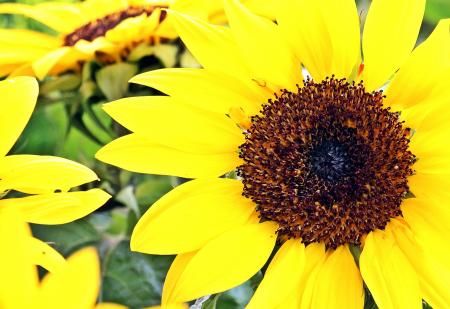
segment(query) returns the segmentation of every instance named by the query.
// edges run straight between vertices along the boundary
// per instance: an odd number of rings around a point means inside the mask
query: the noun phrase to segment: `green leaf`
[[[218,300],[221,295],[222,294],[216,294],[208,299],[204,302],[203,303],[201,307],[203,309],[216,309],[217,303]]]
[[[122,304],[134,308],[139,308],[156,305],[160,304],[163,283],[165,276],[174,257],[162,256],[154,256],[137,253],[129,251],[129,241],[122,241],[113,249],[107,254],[104,265],[103,285],[100,299],[104,302],[112,302]]]
[[[138,69],[137,65],[132,64],[128,63],[117,63],[112,65],[107,66],[97,71],[96,76],[96,80],[99,87],[107,99],[111,101],[119,99],[124,97],[128,89],[128,81],[137,73]]]
[[[217,302],[216,309],[234,309],[243,308],[247,305],[251,298],[254,292],[251,281],[247,281],[247,282],[226,292],[222,293],[220,297]]]
[[[33,235],[42,240],[53,244],[56,250],[65,256],[67,256],[81,248],[87,246],[94,245],[100,241],[101,237],[95,228],[85,219],[81,219],[70,223],[59,225],[40,225],[34,224],[32,227]]]
[[[144,181],[137,186],[135,194],[138,202],[142,207],[144,211],[161,197],[168,192],[173,188],[170,177],[164,176],[150,176],[153,178]]]
[[[450,17],[450,2],[447,0],[428,0],[427,3],[425,13],[425,17],[424,17],[427,22],[434,24],[438,22],[441,19]]]
[[[40,87],[40,95],[45,95],[55,91],[68,91],[73,90],[80,86],[81,82],[80,76],[73,74],[65,74],[51,79],[49,79],[42,83]]]

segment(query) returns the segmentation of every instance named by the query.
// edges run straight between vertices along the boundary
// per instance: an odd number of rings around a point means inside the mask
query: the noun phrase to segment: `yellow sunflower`
[[[101,189],[92,189],[85,191],[69,191],[73,188],[99,179],[97,175],[87,167],[72,161],[58,157],[33,155],[7,155],[29,120],[35,106],[38,93],[38,85],[35,79],[31,77],[17,77],[0,82],[1,113],[0,122],[0,213],[10,208],[20,210],[27,222],[42,224],[60,224],[69,222],[85,216],[103,205],[111,197]]]
[[[215,26],[194,18],[171,12],[180,36],[204,69],[163,69],[136,76],[131,81],[158,89],[169,96],[130,98],[107,104],[104,110],[133,133],[109,143],[96,154],[100,160],[136,172],[173,175],[195,179],[177,187],[154,204],[138,223],[132,235],[132,250],[153,254],[177,254],[166,279],[162,302],[181,302],[224,291],[245,282],[268,263],[263,279],[247,308],[363,308],[366,286],[379,308],[422,308],[422,298],[435,308],[450,308],[450,211],[446,204],[449,200],[450,150],[448,143],[450,116],[448,109],[450,94],[450,19],[442,20],[427,40],[414,49],[425,7],[425,0],[404,1],[372,0],[362,36],[362,58],[358,10],[353,0],[332,1],[290,0],[279,1],[276,24],[252,13],[235,0],[225,0],[225,11],[231,27]],[[216,178],[223,175],[236,175],[235,179]]]
[[[36,5],[31,5],[16,3],[8,3],[0,4],[0,14],[20,14],[33,19],[47,26],[58,34],[53,35],[31,30],[19,29],[0,29],[0,76],[11,75],[32,75],[42,79],[48,75],[55,75],[70,70],[77,70],[82,62],[95,59],[101,62],[113,62],[120,61],[125,57],[135,48],[139,46],[153,45],[163,40],[174,39],[177,35],[172,25],[171,19],[162,8],[171,8],[200,17],[217,21],[223,21],[222,4],[220,0],[196,0],[192,1],[182,0],[89,0],[79,3],[44,2]],[[271,4],[259,5],[262,0],[246,0],[250,7],[261,13],[269,12]]]
[[[8,249],[0,255],[0,269],[2,276],[0,284],[0,304],[2,309],[22,309],[26,308],[47,309],[85,309],[89,308],[104,309],[121,309],[126,307],[110,304],[101,304],[95,306],[100,284],[100,270],[97,252],[92,248],[85,248],[74,254],[65,261],[63,257],[58,269],[48,274],[40,282],[35,264],[34,256],[30,255],[29,244],[29,239],[33,239],[28,225],[22,221],[20,215],[12,210],[0,212],[0,246]]]

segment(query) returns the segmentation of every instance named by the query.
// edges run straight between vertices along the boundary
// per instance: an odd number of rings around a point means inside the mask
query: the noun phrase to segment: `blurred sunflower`
[[[146,46],[153,45],[178,37],[171,24],[170,17],[162,10],[168,7],[206,19],[210,16],[213,21],[223,21],[223,11],[221,1],[216,0],[212,1],[198,0],[192,1],[178,0],[88,0],[80,3],[45,2],[37,5],[31,5],[16,3],[8,3],[0,4],[0,14],[19,14],[33,19],[56,31],[58,35],[53,35],[31,30],[19,29],[0,29],[0,76],[11,75],[32,75],[42,79],[48,75],[55,75],[70,70],[79,70],[80,64],[94,59],[102,63],[108,63],[119,62],[128,57],[134,49],[147,50]],[[261,0],[248,0],[249,6],[260,12],[268,12],[267,6],[258,5]]]
[[[173,175],[196,179],[179,186],[155,203],[134,228],[131,245],[133,250],[153,254],[178,254],[167,276],[163,293],[163,302],[183,302],[232,288],[248,280],[270,260],[272,252],[276,252],[247,308],[363,308],[365,297],[373,297],[379,308],[422,308],[422,298],[434,308],[450,308],[450,250],[450,213],[447,206],[450,167],[449,136],[450,19],[442,20],[428,39],[413,51],[423,16],[425,0],[404,1],[374,0],[368,12],[362,39],[363,61],[360,52],[360,21],[354,0],[332,1],[290,0],[280,1],[276,24],[252,13],[235,0],[225,0],[225,11],[231,27],[216,26],[188,16],[172,12],[178,34],[205,69],[169,69],[153,71],[137,76],[131,81],[158,89],[170,96],[127,98],[106,105],[104,110],[133,133],[111,142],[96,154],[100,160],[136,172]],[[215,178],[236,174],[236,179]]]
[[[86,308],[107,309],[118,309],[126,307],[110,304],[103,304],[95,305],[100,285],[100,270],[98,256],[93,248],[85,248],[74,254],[66,261],[61,257],[62,261],[58,269],[48,274],[40,282],[34,258],[29,251],[29,240],[32,236],[28,225],[21,220],[20,216],[16,211],[0,211],[0,245],[8,250],[7,254],[0,254],[0,268],[2,275],[0,286],[0,304],[3,309],[42,308],[54,309],[65,308],[82,309]]]
[[[75,162],[58,157],[33,155],[6,155],[13,145],[25,127],[34,109],[38,93],[38,85],[35,79],[30,77],[17,77],[0,82],[0,95],[2,102],[0,120],[0,130],[1,134],[0,147],[0,213],[10,208],[19,209],[27,222],[42,224],[60,224],[69,222],[85,216],[103,205],[111,197],[107,193],[99,189],[92,189],[85,191],[68,191],[72,188],[98,180],[96,174],[88,168]]]

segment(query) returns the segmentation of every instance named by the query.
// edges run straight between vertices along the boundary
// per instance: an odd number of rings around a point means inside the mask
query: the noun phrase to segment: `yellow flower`
[[[0,284],[0,303],[2,309],[21,309],[25,308],[48,309],[72,308],[77,309],[93,308],[100,309],[122,309],[127,307],[110,304],[103,304],[95,305],[100,284],[100,270],[98,256],[94,248],[83,249],[70,256],[66,262],[62,257],[57,269],[47,274],[40,282],[35,264],[35,257],[30,254],[30,239],[34,239],[27,224],[21,220],[19,213],[13,210],[0,212],[0,246],[8,249],[0,255],[0,270],[2,277]],[[50,257],[42,255],[42,260]]]
[[[0,213],[9,208],[19,209],[27,222],[42,224],[62,224],[78,219],[94,211],[106,202],[111,197],[107,193],[99,189],[92,189],[85,191],[68,191],[73,188],[99,179],[95,173],[87,167],[72,161],[58,157],[33,155],[7,155],[29,120],[35,106],[38,93],[38,85],[35,79],[30,77],[17,77],[0,82],[1,113],[0,122]]]
[[[406,1],[374,0],[368,12],[362,39],[363,61],[360,52],[360,29],[358,12],[354,0],[330,1],[296,0],[280,1],[276,24],[253,14],[235,0],[225,0],[229,28],[215,26],[181,14],[173,15],[179,35],[205,69],[163,69],[136,76],[132,81],[158,89],[169,96],[130,98],[107,104],[104,110],[133,133],[111,142],[97,153],[98,159],[131,171],[173,175],[196,179],[179,186],[155,203],[139,221],[132,234],[132,250],[153,254],[177,254],[165,282],[163,302],[182,302],[229,289],[246,281],[267,263],[272,253],[276,252],[247,308],[363,308],[365,295],[363,281],[380,308],[422,308],[422,298],[435,308],[450,308],[449,280],[450,276],[450,213],[447,206],[450,169],[449,125],[450,19],[442,20],[428,39],[414,50],[425,6],[425,0]],[[216,178],[237,169],[237,179]],[[313,79],[302,77],[302,66]]]
[[[0,4],[0,13],[7,14],[20,14],[33,19],[47,26],[58,33],[57,36],[31,30],[17,29],[0,29],[0,76],[11,75],[32,75],[42,79],[48,75],[55,75],[70,70],[77,70],[82,62],[95,59],[101,62],[115,62],[127,57],[135,47],[155,44],[163,40],[173,39],[177,37],[171,22],[171,17],[161,10],[168,7],[207,19],[222,21],[223,17],[222,1],[218,0],[209,1],[199,0],[192,1],[183,0],[88,0],[80,3],[45,2],[37,5],[29,5],[17,3],[10,3]],[[268,12],[271,5],[260,5],[261,0],[246,0],[253,9],[262,13]]]

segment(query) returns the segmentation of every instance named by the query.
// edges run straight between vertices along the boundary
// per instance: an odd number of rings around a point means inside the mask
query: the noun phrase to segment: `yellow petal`
[[[151,207],[138,222],[133,232],[131,243],[131,250],[152,254],[175,254],[187,252],[199,249],[212,239],[225,232],[237,226],[243,225],[254,211],[255,207],[253,203],[242,196],[243,185],[239,180],[223,179],[200,179],[188,182],[177,187],[164,196]]]
[[[0,14],[20,14],[33,19],[44,24],[57,31],[63,33],[69,33],[76,29],[80,25],[80,21],[82,21],[82,16],[75,6],[71,6],[56,2],[49,2],[39,5],[35,5],[35,6],[18,3],[8,3],[0,4]]]
[[[72,51],[72,47],[62,47],[50,52],[49,53],[33,62],[32,67],[35,73],[37,78],[41,80],[45,78],[49,72],[53,69],[62,58],[66,56]]]
[[[100,189],[92,189],[87,191],[55,193],[36,195],[19,198],[0,199],[0,211],[6,208],[14,208],[21,211],[25,220],[30,223],[45,224],[61,224],[70,222],[83,217],[89,214],[103,205],[111,196]]]
[[[403,202],[402,207],[402,214],[420,243],[425,249],[437,259],[441,261],[443,265],[448,265],[448,261],[450,258],[450,252],[447,250],[450,245],[450,214],[447,207],[448,199],[442,204],[439,203],[431,198],[427,199],[408,199]]]
[[[60,254],[54,249],[47,244],[38,239],[33,237],[29,237],[28,242],[28,247],[32,257],[34,263],[46,269],[47,271],[52,272],[58,271],[60,268],[64,267],[66,262],[62,255]]]
[[[164,145],[188,152],[213,153],[220,153],[235,152],[244,141],[244,136],[241,131],[237,126],[229,117],[195,109],[178,103],[172,97],[165,97],[154,96],[152,97],[135,97],[122,99],[115,102],[104,105],[104,110],[115,120],[130,130],[145,136],[152,143]]]
[[[60,308],[69,309],[92,308],[96,301],[100,283],[100,268],[97,254],[94,248],[86,248],[77,252],[68,258],[65,267],[61,268],[57,271],[49,274],[43,279],[39,299],[41,308]]]
[[[35,79],[30,77],[17,77],[0,82],[0,95],[2,102],[0,117],[0,156],[4,156],[14,144],[26,125],[34,109],[36,102],[39,88]]]
[[[350,308],[359,309],[363,308],[364,302],[364,292],[362,279],[353,257],[347,246],[341,246],[334,250],[330,250],[327,254],[326,259],[318,263],[314,272],[308,280],[305,292],[302,298],[301,308]]]
[[[277,225],[272,222],[263,222],[265,223],[252,224],[236,228],[225,233],[211,241],[196,253],[190,260],[184,268],[178,278],[171,293],[167,298],[169,303],[183,302],[195,299],[205,295],[221,292],[243,283],[256,273],[265,263],[269,257],[275,245]]]
[[[265,273],[264,277],[257,289],[250,302],[246,308],[275,308],[281,304],[289,295],[291,293],[296,290],[301,278],[305,261],[305,248],[299,239],[292,239],[287,241],[282,245],[273,259]]]
[[[48,50],[57,48],[61,46],[61,41],[59,38],[43,33],[35,31],[23,29],[0,29],[0,42],[2,46],[7,45],[17,47],[46,49]]]
[[[165,280],[162,293],[162,307],[168,305],[169,298],[171,298],[174,290],[180,277],[186,268],[187,265],[191,262],[192,258],[196,255],[198,251],[191,252],[182,254],[178,254],[173,261],[167,274]]]
[[[174,11],[169,11],[169,15],[179,35],[183,42],[201,65],[208,70],[222,72],[234,77],[243,79],[248,81],[252,78],[249,69],[242,58],[239,48],[229,29],[222,26],[218,26],[207,23],[199,19],[183,14],[177,13]]]
[[[100,303],[95,306],[95,309],[128,309],[128,307],[122,305],[111,303]]]
[[[360,257],[360,270],[365,282],[373,296],[379,308],[389,308],[393,309],[398,308],[422,308],[422,299],[417,274],[405,256],[389,234],[378,230],[368,234],[364,247]]]
[[[302,84],[301,71],[300,63],[295,59],[291,50],[283,39],[280,31],[276,25],[271,21],[265,18],[256,15],[252,13],[242,4],[236,0],[224,0],[225,9],[231,28],[231,30],[240,48],[241,54],[250,67],[253,76],[259,83],[266,84],[273,90],[283,89],[296,90],[296,84]]]
[[[372,91],[382,86],[392,75],[407,59],[413,49],[417,39],[419,32],[424,12],[426,0],[400,0],[396,1],[386,0],[373,0],[369,9],[364,29],[363,38],[364,69],[362,78],[368,91]]]
[[[188,152],[162,145],[155,144],[148,140],[145,136],[136,134],[131,134],[115,140],[105,146],[97,152],[96,158],[102,161],[122,168],[130,171],[143,173],[165,175],[172,175],[187,178],[193,178],[216,177],[223,175],[241,164],[241,162],[236,151],[227,153],[214,153],[210,152],[202,153],[195,152],[195,148]]]
[[[0,271],[1,275],[0,286],[0,303],[3,308],[32,308],[34,295],[38,287],[38,277],[37,270],[34,263],[33,258],[30,254],[28,239],[32,236],[28,225],[23,222],[19,214],[14,211],[0,211],[0,245],[2,249],[2,254],[0,254]]]
[[[279,8],[277,20],[284,35],[294,48],[297,56],[303,63],[315,80],[319,81],[334,74],[338,78],[348,78],[360,60],[360,33],[359,18],[355,2],[354,0],[331,1],[286,0]]]
[[[130,82],[141,84],[154,88],[169,95],[182,102],[202,109],[225,114],[229,113],[231,107],[238,107],[250,114],[255,114],[261,109],[261,105],[268,100],[267,92],[262,91],[256,83],[248,84],[223,74],[204,69],[177,68],[175,69],[166,69],[150,71],[133,77]]]
[[[387,232],[392,234],[396,241],[396,242],[415,270],[419,278],[419,280],[423,297],[433,308],[450,308],[450,292],[447,287],[450,285],[450,273],[439,267],[438,263],[432,259],[428,252],[423,250],[417,242],[415,237],[406,223],[400,217],[390,222],[386,228]]]
[[[51,193],[57,190],[64,192],[68,191],[72,188],[98,179],[97,175],[90,169],[76,162],[58,157],[49,156],[27,155],[11,155],[0,159],[0,188],[3,190],[11,189],[30,194]]]
[[[410,107],[418,104],[427,99],[444,71],[450,68],[450,34],[449,30],[450,24],[450,19],[441,20],[431,35],[419,46],[414,50],[410,57],[395,76],[390,85],[386,93],[387,97],[385,103],[397,109]]]
[[[448,189],[450,185],[450,180],[448,174],[425,174],[420,172],[416,172],[416,174],[408,178],[408,184],[412,193],[419,198],[436,198],[449,197]]]

